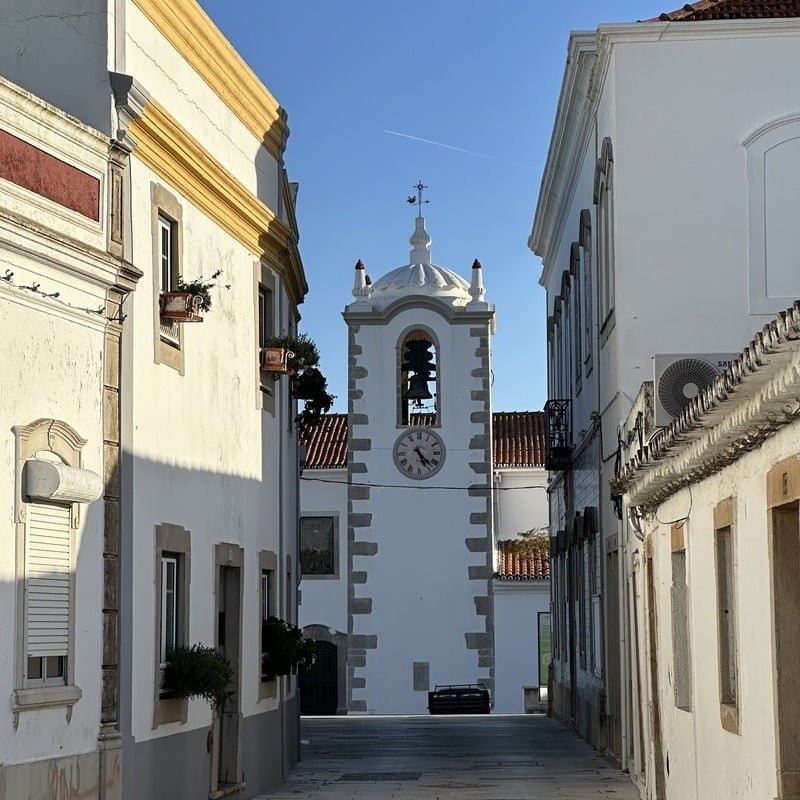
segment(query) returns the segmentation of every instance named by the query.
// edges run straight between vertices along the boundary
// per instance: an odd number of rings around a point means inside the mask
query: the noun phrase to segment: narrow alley
[[[303,718],[301,728],[302,760],[286,783],[258,800],[347,800],[354,798],[395,798],[421,800],[575,800],[612,797],[618,800],[638,800],[638,793],[628,778],[565,727],[547,717],[528,715],[451,717],[349,717]]]

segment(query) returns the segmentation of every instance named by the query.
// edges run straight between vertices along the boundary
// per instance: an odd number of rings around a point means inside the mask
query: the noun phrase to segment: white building
[[[492,414],[489,372],[493,307],[483,300],[481,268],[474,264],[471,284],[449,269],[433,264],[423,218],[416,219],[410,262],[370,284],[360,263],[356,265],[355,300],[344,310],[350,338],[350,413],[324,418],[309,441],[301,487],[302,627],[322,644],[319,659],[304,685],[305,712],[427,713],[427,692],[438,684],[481,683],[497,691],[495,672],[501,665],[511,688],[503,697],[503,710],[524,710],[524,685],[539,690],[536,648],[537,613],[549,609],[545,567],[504,589],[509,615],[502,633],[513,653],[501,652],[496,643],[495,580],[497,557],[494,536],[496,515],[502,516],[505,537],[546,525],[541,413]],[[537,592],[523,591],[532,582],[544,589]]]
[[[800,596],[796,579],[800,568],[800,524],[797,512],[800,495],[800,301],[763,329],[739,358],[671,424],[642,444],[637,431],[652,432],[652,383],[642,386],[643,412],[628,419],[631,434],[614,490],[624,495],[626,515],[630,520],[630,568],[637,591],[632,611],[641,671],[634,688],[636,763],[643,765],[637,776],[643,798],[682,800],[797,797],[796,778],[800,756],[796,678],[800,632]]]
[[[106,640],[102,626],[111,616],[103,589],[119,563],[106,544],[110,521],[119,511],[112,487],[101,478],[118,457],[119,432],[117,406],[120,305],[139,277],[137,269],[108,251],[109,148],[107,138],[0,77],[0,339],[2,343],[2,387],[0,391],[2,525],[0,535],[0,691],[5,700],[0,720],[0,794],[5,798],[50,798],[55,790],[87,797],[119,796],[119,732],[107,721],[101,690]]]
[[[710,354],[712,377],[753,333],[800,293],[800,273],[796,270],[792,212],[798,201],[796,174],[800,167],[798,85],[800,21],[776,17],[800,15],[799,3],[775,5],[737,0],[707,0],[651,20],[571,34],[561,94],[530,241],[531,249],[544,260],[540,283],[546,288],[548,305],[550,450],[554,609],[554,710],[598,747],[611,753],[635,774],[644,766],[635,761],[635,716],[630,707],[639,667],[628,622],[639,590],[630,574],[619,504],[610,501],[608,487],[614,475],[620,430],[642,382],[653,377],[653,356]],[[695,390],[689,378],[678,387],[681,403]]]
[[[268,613],[296,622],[297,443],[287,382],[260,373],[259,350],[272,333],[294,333],[306,288],[293,209],[296,187],[288,183],[282,160],[288,134],[285,112],[193,0],[179,0],[168,7],[150,0],[82,3],[58,0],[57,11],[21,17],[13,7],[0,10],[0,71],[80,120],[80,124],[22,99],[2,129],[78,168],[81,191],[92,182],[96,197],[89,216],[69,205],[80,192],[67,193],[66,210],[2,183],[15,202],[3,208],[28,215],[39,227],[39,257],[16,255],[15,282],[64,285],[61,298],[78,307],[117,309],[105,294],[124,295],[140,279],[115,319],[57,308],[46,320],[39,309],[49,305],[1,283],[13,310],[0,324],[38,364],[48,352],[58,368],[41,365],[17,381],[6,429],[50,418],[62,421],[85,440],[82,465],[104,477],[104,501],[73,515],[79,557],[74,575],[78,649],[66,680],[71,722],[62,708],[26,713],[9,710],[0,735],[2,770],[31,774],[30,798],[46,798],[56,753],[100,759],[99,773],[56,764],[70,791],[85,797],[183,798],[257,795],[281,780],[298,754],[296,678],[267,679],[262,673],[261,621]],[[163,666],[172,647],[197,643],[221,648],[235,669],[228,702],[219,714],[201,700],[172,698],[162,685]],[[213,307],[193,324],[164,317],[161,296],[183,281],[209,277],[222,270],[209,294]],[[20,691],[21,650],[11,638],[3,684]],[[54,256],[51,230],[76,240]],[[14,442],[9,439],[3,449],[14,476]],[[20,494],[20,478],[7,486],[9,502]],[[46,724],[51,735],[35,740],[32,727]],[[20,577],[12,559],[4,573]],[[49,174],[39,159],[39,181]],[[12,513],[21,523],[18,499]]]

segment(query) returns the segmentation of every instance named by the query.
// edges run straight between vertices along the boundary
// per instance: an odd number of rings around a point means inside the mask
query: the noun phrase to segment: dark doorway
[[[315,662],[311,669],[300,672],[300,691],[301,713],[308,715],[335,715],[337,711],[338,693],[338,668],[337,663],[338,655],[336,645],[326,641],[317,641],[317,654]]]

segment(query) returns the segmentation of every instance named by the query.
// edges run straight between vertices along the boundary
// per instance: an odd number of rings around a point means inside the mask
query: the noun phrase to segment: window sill
[[[77,686],[48,686],[15,690],[13,694],[13,708],[15,712],[51,707],[71,707],[82,698],[82,690]]]
[[[720,703],[720,716],[722,728],[727,731],[736,735],[740,735],[739,718],[739,711],[738,706],[730,704]]]
[[[277,697],[277,679],[266,680],[262,678],[259,684],[258,700],[273,699]]]

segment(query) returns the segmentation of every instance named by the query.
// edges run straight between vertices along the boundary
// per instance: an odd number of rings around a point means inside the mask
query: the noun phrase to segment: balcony
[[[544,408],[546,422],[545,469],[552,471],[565,471],[570,468],[572,451],[571,442],[571,401],[567,399],[556,399],[546,401]]]

